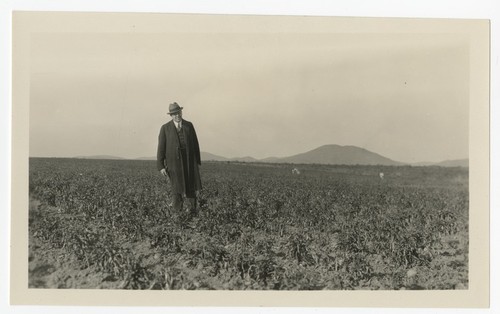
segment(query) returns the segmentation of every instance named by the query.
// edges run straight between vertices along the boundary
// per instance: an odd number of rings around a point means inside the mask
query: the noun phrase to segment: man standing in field
[[[196,133],[192,123],[182,119],[182,108],[175,102],[169,105],[169,114],[173,119],[161,127],[158,139],[157,160],[157,166],[162,176],[167,176],[171,184],[174,210],[179,213],[183,210],[184,197],[187,199],[188,209],[191,215],[195,215],[197,211],[197,207],[196,192],[201,189],[201,181],[199,171],[201,160],[199,145]]]

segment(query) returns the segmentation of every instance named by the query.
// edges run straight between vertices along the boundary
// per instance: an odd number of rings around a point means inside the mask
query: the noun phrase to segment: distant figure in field
[[[157,167],[162,175],[168,177],[171,184],[173,199],[173,207],[175,211],[179,212],[183,211],[184,196],[187,200],[189,213],[194,216],[197,212],[197,204],[196,195],[197,191],[201,190],[201,181],[199,171],[199,167],[201,164],[201,158],[199,145],[194,126],[191,122],[182,119],[182,108],[175,102],[169,105],[169,110],[168,114],[172,117],[172,120],[163,125],[160,130],[158,139],[157,160]]]
[[[379,174],[380,179],[383,180],[384,178],[384,174],[385,173],[381,172]]]
[[[298,174],[296,175],[300,174],[300,172],[298,168],[294,168],[293,170],[292,168],[292,174]]]

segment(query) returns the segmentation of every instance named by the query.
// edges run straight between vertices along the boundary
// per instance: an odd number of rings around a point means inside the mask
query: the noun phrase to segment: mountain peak
[[[349,165],[404,165],[404,163],[398,162],[385,157],[361,147],[350,145],[327,144],[303,153],[281,158],[277,157],[271,157],[259,159],[249,156],[234,158],[228,158],[206,152],[201,152],[201,159],[204,161],[222,161],[280,163],[305,164],[326,164]],[[411,165],[420,166],[432,165],[444,167],[468,167],[469,159],[461,159],[459,160],[447,160],[442,162],[416,163]],[[97,155],[95,156],[79,156],[75,158],[96,159],[125,159],[120,157],[104,155]],[[136,158],[139,160],[156,160],[155,156],[151,157],[146,157]]]
[[[367,150],[356,146],[343,146],[335,144],[328,144],[304,153],[280,159],[282,162],[297,163],[335,164],[356,165],[356,164],[365,165],[400,165],[400,163]]]

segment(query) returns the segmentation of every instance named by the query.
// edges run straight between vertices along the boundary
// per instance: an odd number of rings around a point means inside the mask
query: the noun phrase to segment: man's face
[[[177,123],[179,123],[182,119],[182,111],[179,111],[179,112],[172,114],[171,115],[172,119]]]

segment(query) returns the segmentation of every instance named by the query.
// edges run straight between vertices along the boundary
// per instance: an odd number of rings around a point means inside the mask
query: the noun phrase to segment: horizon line
[[[351,144],[347,145],[333,144],[325,144],[302,152],[280,157],[274,156],[270,156],[259,158],[249,155],[243,156],[227,157],[223,155],[210,152],[206,151],[201,151],[201,153],[205,153],[213,155],[222,158],[226,159],[229,161],[237,159],[250,158],[255,159],[256,162],[266,162],[265,159],[281,159],[303,154],[308,153],[323,147],[327,146],[350,147],[358,148],[377,155],[390,160],[397,163],[412,165],[415,164],[434,164],[441,163],[449,161],[454,161],[469,160],[469,157],[443,159],[436,161],[423,160],[419,161],[410,162],[406,161],[401,161],[390,158],[381,154],[365,148]],[[136,160],[145,159],[152,160],[156,160],[156,155],[145,156],[127,157],[111,154],[93,154],[91,155],[63,156],[27,156],[30,158],[59,158],[92,159],[92,157],[112,157],[110,158],[94,158],[97,159],[115,159]]]

